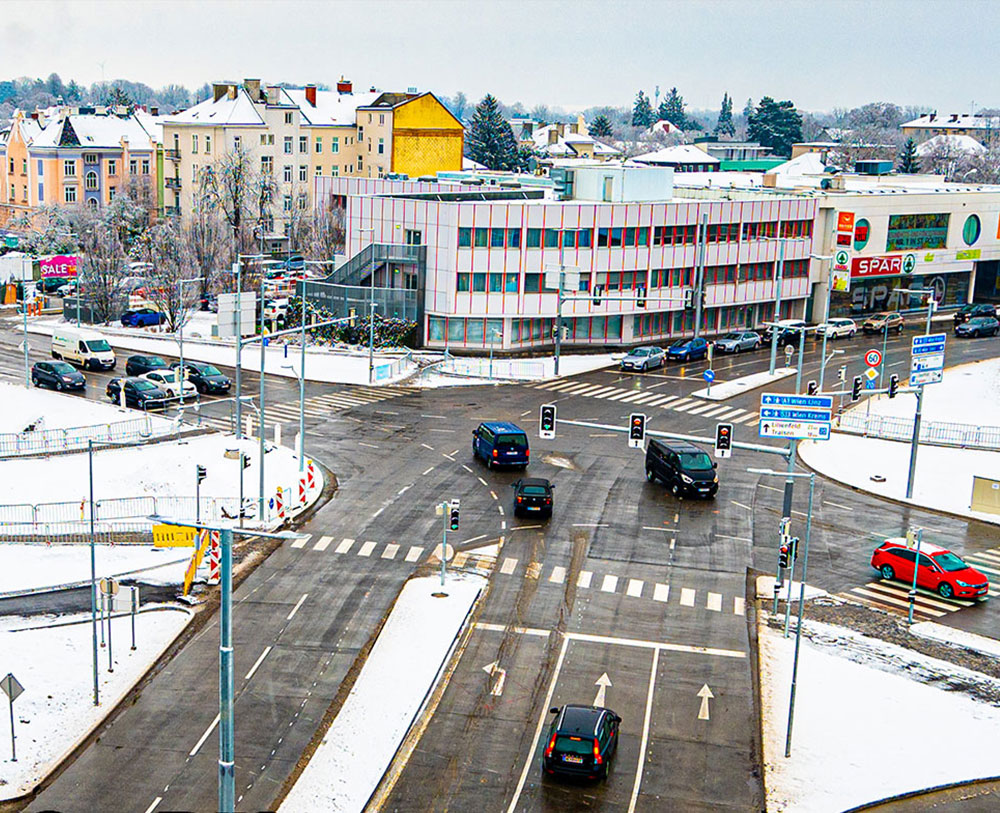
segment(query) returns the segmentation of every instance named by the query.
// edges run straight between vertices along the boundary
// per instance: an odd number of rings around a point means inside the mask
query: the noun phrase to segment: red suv
[[[922,543],[920,549],[920,559],[917,578],[917,586],[935,591],[945,598],[975,598],[988,595],[989,583],[987,577],[971,567],[955,554],[948,550],[932,544]],[[890,580],[897,579],[909,584],[913,583],[914,565],[917,556],[915,548],[907,547],[906,538],[892,538],[887,540],[872,554],[871,565],[880,572],[883,579]]]

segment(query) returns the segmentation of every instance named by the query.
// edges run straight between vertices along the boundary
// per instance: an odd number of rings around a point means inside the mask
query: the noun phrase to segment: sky
[[[990,67],[1000,23],[1000,2],[985,0],[754,0],[410,0],[334,0],[327,2],[244,0],[127,0],[5,0],[0,25],[0,78],[58,75],[83,83],[124,78],[158,87],[174,82],[193,89],[213,80],[259,78],[266,82],[333,83],[343,74],[358,86],[400,91],[412,86],[450,96],[461,89],[473,101],[489,91],[506,103],[545,104],[573,111],[595,105],[630,106],[640,88],[650,95],[677,86],[690,108],[717,108],[724,92],[731,94],[736,110],[764,95],[791,100],[802,110],[825,111],[880,100],[931,107],[942,112],[969,112],[972,107],[1000,107],[1000,73]]]

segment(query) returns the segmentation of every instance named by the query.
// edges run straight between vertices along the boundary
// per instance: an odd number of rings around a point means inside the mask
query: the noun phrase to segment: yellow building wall
[[[394,108],[391,172],[404,173],[412,177],[435,174],[440,171],[460,171],[462,167],[462,157],[464,142],[464,130],[460,122],[431,94],[425,94]]]

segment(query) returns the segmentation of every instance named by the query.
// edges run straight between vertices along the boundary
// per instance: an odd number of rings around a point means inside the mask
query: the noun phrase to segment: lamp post
[[[265,454],[265,374],[267,341],[264,335],[265,328],[264,313],[264,301],[266,278],[265,268],[269,265],[282,264],[279,260],[263,260],[261,264],[260,277],[260,301],[261,313],[259,329],[260,335],[259,417],[259,482],[258,517],[260,521],[264,521],[265,468],[264,464]]]
[[[785,246],[787,238],[769,238],[765,237],[764,240],[776,240],[780,241],[779,255],[776,278],[775,297],[774,314],[776,322],[780,320],[781,290],[783,279],[783,269],[785,254]],[[769,375],[773,376],[775,372],[778,336],[778,330],[772,326],[772,335],[769,368]]]
[[[819,392],[823,390],[825,374],[828,335],[830,327],[830,311],[832,295],[832,273],[828,268],[827,277],[827,284],[826,301],[824,315],[825,324],[822,342],[822,357],[818,384]],[[810,253],[809,258],[824,261],[832,260],[832,255],[819,255]]]
[[[374,378],[374,317],[376,304],[374,300],[375,286],[374,227],[359,227],[358,232],[368,232],[371,236],[369,245],[372,251],[370,276],[369,297],[369,385],[373,384]]]
[[[205,281],[205,277],[197,277],[195,278],[178,280],[178,289],[180,314],[179,323],[177,327],[179,346],[179,394],[180,404],[183,405],[184,401],[184,384],[187,379],[186,371],[184,365],[184,358],[183,331],[186,320],[186,310],[184,302],[184,291],[183,286],[186,284]]]
[[[919,384],[916,388],[916,406],[913,425],[906,491],[906,498],[911,500],[913,493],[916,467],[919,444],[919,438],[922,419],[922,406],[924,390],[924,384]],[[918,294],[926,297],[928,310],[925,328],[925,336],[930,333],[932,315],[936,308],[936,301],[931,290],[927,289],[918,289],[898,288],[893,291],[894,295],[898,293]]]

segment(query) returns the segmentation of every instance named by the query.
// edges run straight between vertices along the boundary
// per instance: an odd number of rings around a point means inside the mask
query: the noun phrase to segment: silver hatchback
[[[665,351],[658,347],[640,347],[632,350],[621,360],[620,365],[621,370],[646,371],[663,365],[665,361]]]

